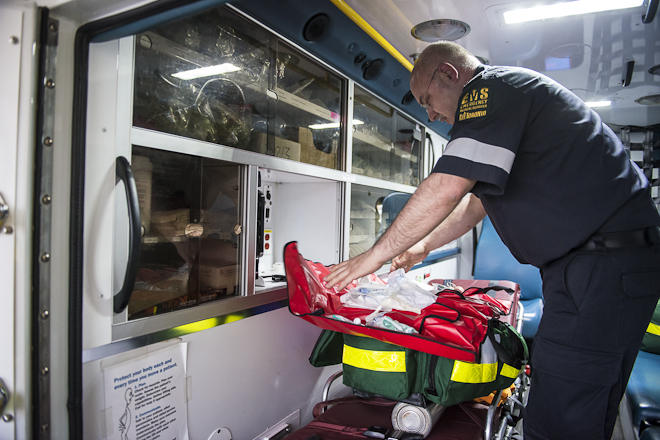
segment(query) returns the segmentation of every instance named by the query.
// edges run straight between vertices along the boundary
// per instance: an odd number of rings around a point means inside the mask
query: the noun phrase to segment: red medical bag
[[[420,314],[407,311],[392,310],[386,315],[397,321],[415,328],[420,334],[408,334],[386,329],[367,326],[333,319],[328,315],[340,315],[350,320],[360,318],[362,322],[373,310],[342,306],[340,296],[357,286],[353,283],[340,292],[326,285],[323,279],[329,272],[329,267],[305,260],[298,252],[296,242],[290,242],[284,248],[284,261],[288,286],[289,308],[292,313],[322,328],[360,336],[368,336],[388,343],[447,358],[468,362],[479,362],[480,346],[486,341],[490,320],[504,318],[502,321],[514,322],[517,302],[520,290],[517,283],[501,282],[498,287],[487,281],[453,280],[456,284],[467,289],[463,292],[449,289],[441,291],[435,303],[423,309]],[[497,290],[495,298],[487,294],[488,290]],[[377,281],[377,277],[372,275],[372,280]]]

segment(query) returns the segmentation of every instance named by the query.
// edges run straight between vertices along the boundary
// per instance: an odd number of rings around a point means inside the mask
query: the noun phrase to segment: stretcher
[[[430,440],[500,440],[520,438],[522,410],[529,388],[529,378],[522,374],[517,382],[514,394],[503,403],[498,405],[501,395],[501,390],[489,404],[473,401],[444,408],[439,419],[429,429],[428,422],[417,416],[420,411],[410,410],[411,405],[406,405],[412,420],[408,421],[408,430],[402,430],[402,417],[396,418],[396,408],[403,404],[392,400],[351,396],[327,401],[331,384],[342,375],[341,371],[329,378],[323,392],[323,399],[314,408],[315,417],[312,422],[287,436],[285,440],[339,440],[375,438],[411,440],[425,439]],[[385,436],[374,436],[371,432],[381,433]]]
[[[511,438],[520,422],[530,383],[525,365],[514,372],[513,386],[495,390],[490,397],[443,406],[432,431],[427,423],[425,432],[419,431],[423,426],[405,426],[396,418],[398,405],[409,405],[412,413],[415,405],[422,413],[429,414],[431,407],[438,404],[427,399],[427,394],[410,399],[382,399],[383,396],[354,387],[352,396],[346,401],[330,402],[328,412],[316,411],[314,422],[286,437],[295,440],[362,438],[403,438],[484,439],[488,440]],[[403,334],[390,330],[351,323],[353,316],[362,317],[370,311],[342,308],[339,297],[347,292],[331,291],[322,281],[329,270],[320,264],[306,261],[298,253],[294,242],[285,246],[285,263],[289,294],[289,308],[292,313],[324,329],[360,337],[366,336],[388,343],[410,348],[444,358],[455,359],[454,363],[479,363],[482,345],[470,346],[469,334],[458,343],[452,336],[443,341],[442,334]],[[505,322],[519,330],[521,324],[519,302],[520,289],[517,284],[507,281],[471,280],[433,280],[429,284],[451,284],[466,289],[464,299],[480,313],[487,315],[489,332],[494,321]],[[421,330],[419,316],[406,321],[403,315],[394,311],[392,316],[399,318]],[[318,408],[326,406],[329,383],[343,373],[339,373],[330,379]],[[457,308],[461,312],[451,319],[446,315],[442,320],[458,322],[458,317],[475,311]],[[439,295],[437,303],[441,305],[446,300],[453,308],[458,307],[451,297]],[[339,322],[329,317],[339,312],[350,318],[347,322]],[[481,344],[487,339],[484,334],[475,339]],[[464,330],[474,328],[461,321]],[[502,398],[507,393],[511,393],[510,398]],[[497,368],[505,369],[501,362]],[[348,346],[344,344],[344,355]]]

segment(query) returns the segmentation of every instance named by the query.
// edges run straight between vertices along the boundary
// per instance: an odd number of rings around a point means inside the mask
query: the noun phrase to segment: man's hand
[[[363,276],[373,273],[382,267],[386,260],[382,261],[376,254],[372,248],[364,253],[331,267],[330,272],[324,279],[328,287],[336,286],[337,290],[341,291],[351,282]]]
[[[421,242],[416,244],[406,251],[393,259],[390,268],[390,272],[394,271],[402,267],[406,273],[416,264],[422,261],[427,257],[429,253]]]

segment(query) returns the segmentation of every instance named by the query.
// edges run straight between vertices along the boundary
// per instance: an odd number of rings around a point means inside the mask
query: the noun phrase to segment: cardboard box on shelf
[[[275,138],[275,156],[310,164],[335,169],[337,168],[337,141],[333,141],[329,152],[318,150],[314,144],[313,133],[309,128],[303,127],[288,127],[285,133],[286,137],[293,140],[289,140],[278,137]],[[249,150],[266,154],[266,141],[267,137],[266,133],[254,132],[252,135]]]
[[[199,282],[200,288],[210,288],[218,290],[225,290],[225,294],[231,294],[234,290],[234,286],[238,285],[239,270],[239,266],[237,265],[216,266],[210,260],[204,264],[200,264],[199,269]]]
[[[279,137],[275,137],[275,156],[296,161],[300,161],[301,151],[301,145],[296,142],[287,140]],[[267,153],[267,134],[260,132],[252,132],[250,143],[248,148],[249,150],[265,154]]]
[[[301,126],[298,130],[298,141],[301,146],[301,160],[302,162],[329,168],[336,169],[337,165],[337,142],[333,141],[330,152],[325,152],[317,149],[314,143],[312,130]]]

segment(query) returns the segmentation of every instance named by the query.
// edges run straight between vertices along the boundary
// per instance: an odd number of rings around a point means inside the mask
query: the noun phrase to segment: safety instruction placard
[[[184,440],[188,440],[186,397],[185,383],[186,377],[186,343],[179,343],[172,346],[143,355],[135,359],[104,368],[105,418],[107,439],[118,440]]]

